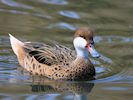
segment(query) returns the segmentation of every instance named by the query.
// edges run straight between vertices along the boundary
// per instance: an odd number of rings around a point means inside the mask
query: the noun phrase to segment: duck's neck
[[[81,57],[85,59],[89,59],[88,52],[88,50],[87,49],[83,50],[76,49],[77,57]]]

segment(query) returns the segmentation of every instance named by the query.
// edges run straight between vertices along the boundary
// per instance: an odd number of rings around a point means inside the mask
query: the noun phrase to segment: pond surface
[[[132,100],[133,96],[133,1],[131,0],[82,0],[84,1],[78,0],[0,0],[0,100]],[[50,80],[40,77],[34,76],[30,76],[27,72],[23,71],[18,63],[17,59],[11,48],[9,40],[8,33],[10,33],[21,40],[25,41],[42,42],[47,43],[55,41],[68,47],[73,48],[72,42],[74,30],[81,26],[89,26],[95,29],[95,38],[96,48],[100,53],[102,55],[100,59],[91,58],[92,62],[95,66],[97,74],[96,76],[96,80],[84,82],[74,82],[58,81]]]

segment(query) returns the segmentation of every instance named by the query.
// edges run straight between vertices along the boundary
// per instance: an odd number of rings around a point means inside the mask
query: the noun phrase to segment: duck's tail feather
[[[14,52],[17,56],[17,57],[21,58],[22,55],[23,57],[24,51],[24,43],[17,39],[13,36],[10,34],[9,34],[11,46]]]

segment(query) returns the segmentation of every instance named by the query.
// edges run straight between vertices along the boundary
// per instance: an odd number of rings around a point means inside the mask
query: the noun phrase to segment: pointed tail
[[[17,56],[17,57],[22,58],[20,57],[24,56],[24,48],[23,50],[24,43],[20,41],[10,34],[9,34],[11,46],[14,52]]]

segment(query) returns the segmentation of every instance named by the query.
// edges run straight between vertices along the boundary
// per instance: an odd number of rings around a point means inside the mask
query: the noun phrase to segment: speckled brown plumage
[[[37,49],[33,47],[31,48],[26,47],[30,44],[26,44],[25,50],[25,52],[27,48],[32,50],[27,50],[30,52],[26,52],[24,60],[24,64],[22,66],[32,74],[34,75],[38,75],[45,76],[52,79],[59,80],[87,80],[91,78],[95,75],[95,71],[94,67],[89,60],[87,60],[80,58],[76,58],[75,54],[76,53],[71,50],[65,47],[62,47],[61,45],[57,47],[51,47],[49,45],[47,49],[48,49],[50,56],[51,54],[50,58],[49,57],[48,53],[47,55],[47,50],[44,49],[46,48],[37,48]],[[48,59],[49,60],[44,60],[44,59]],[[53,57],[51,57],[52,56],[53,54]],[[41,58],[40,56],[41,54]],[[45,53],[46,52],[46,55]],[[39,60],[40,59],[42,60]]]
[[[77,57],[75,51],[72,50],[64,46],[60,45],[56,45],[50,46],[45,44],[37,45],[33,44],[35,43],[30,43],[26,42],[18,46],[17,43],[15,44],[12,43],[12,39],[11,42],[13,50],[14,50],[14,48],[13,46],[19,47],[19,54],[17,54],[16,54],[18,58],[20,65],[22,66],[28,71],[32,74],[35,75],[45,76],[51,79],[58,80],[86,80],[93,79],[95,75],[95,69],[93,65],[90,61],[89,59],[85,59],[82,57]],[[74,36],[77,37],[81,37],[85,39],[88,43],[91,41],[93,41],[93,33],[87,28],[82,28],[77,30]],[[11,36],[11,38],[15,38],[13,37]],[[22,55],[18,55],[21,54],[24,54]],[[17,50],[16,52],[18,52]]]

